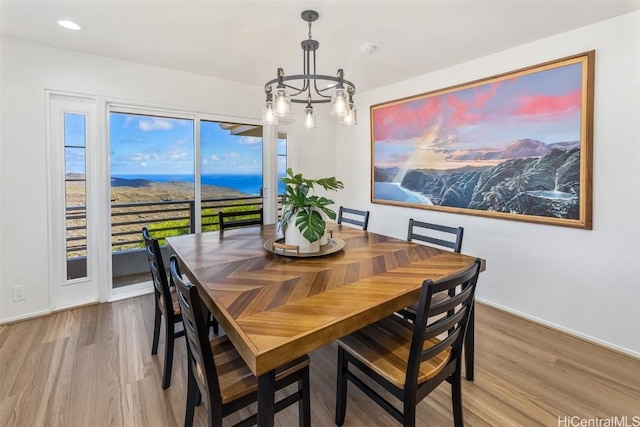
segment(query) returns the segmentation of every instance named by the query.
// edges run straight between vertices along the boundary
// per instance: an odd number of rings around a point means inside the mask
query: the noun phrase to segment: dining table
[[[474,263],[475,257],[448,251],[334,223],[328,223],[330,237],[327,248],[337,248],[314,256],[272,247],[283,236],[275,224],[176,236],[166,238],[168,250],[176,255],[182,271],[197,288],[201,298],[258,380],[258,395],[257,420],[259,426],[272,426],[274,422],[275,402],[275,369],[282,365],[394,313],[418,300],[423,281],[444,279],[464,270]]]

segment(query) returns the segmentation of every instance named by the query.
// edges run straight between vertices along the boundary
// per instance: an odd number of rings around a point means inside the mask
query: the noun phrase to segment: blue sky
[[[65,155],[65,161],[66,173],[74,173],[85,174],[85,158],[86,154],[85,147],[85,114],[64,113],[64,133]]]
[[[117,113],[110,113],[110,136],[111,176],[143,174],[194,174],[194,133],[192,120]],[[228,131],[221,129],[217,122],[201,122],[201,164],[202,174],[260,174],[262,170],[262,139],[255,137],[233,136]]]

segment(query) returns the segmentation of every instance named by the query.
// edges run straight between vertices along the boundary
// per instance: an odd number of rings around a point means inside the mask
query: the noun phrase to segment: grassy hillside
[[[150,230],[152,236],[157,238],[190,233],[189,209],[189,201],[193,201],[193,183],[173,182],[165,183],[142,180],[128,180],[116,179],[111,189],[111,200],[112,242],[118,243],[113,250],[120,250],[143,247],[140,231],[145,226]],[[236,190],[204,184],[201,189],[202,200],[250,197]],[[217,230],[217,213],[222,205],[230,205],[235,203],[227,202],[203,203],[203,231]],[[68,181],[67,186],[67,206],[85,206],[85,188],[84,181]],[[82,239],[69,243],[81,246],[85,244],[84,236],[85,229],[68,230],[68,237],[81,237]],[[81,216],[67,219],[67,227],[84,226],[87,221],[82,217],[84,212],[79,212]],[[259,204],[243,207],[228,206],[221,209],[227,211],[236,211],[260,208]],[[186,203],[171,203],[132,207],[120,206],[135,203],[164,202],[182,202]],[[84,251],[80,249],[72,252],[73,256],[84,255]]]

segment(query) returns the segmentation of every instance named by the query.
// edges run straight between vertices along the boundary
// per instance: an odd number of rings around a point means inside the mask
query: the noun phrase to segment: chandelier
[[[316,21],[320,15],[315,11],[307,10],[301,13],[302,19],[308,23],[308,39],[302,41],[301,45],[303,52],[303,73],[295,75],[285,75],[283,68],[278,68],[276,78],[268,81],[264,86],[266,101],[263,113],[263,124],[277,124],[279,117],[285,117],[291,115],[291,102],[306,104],[303,119],[303,126],[308,129],[316,129],[316,117],[312,104],[330,103],[330,114],[339,118],[342,125],[357,125],[356,109],[352,98],[355,93],[355,85],[344,78],[344,73],[342,69],[338,69],[336,76],[332,76],[316,74],[316,51],[319,47],[319,42],[313,39],[311,31],[312,22]],[[275,94],[271,87],[275,84]]]

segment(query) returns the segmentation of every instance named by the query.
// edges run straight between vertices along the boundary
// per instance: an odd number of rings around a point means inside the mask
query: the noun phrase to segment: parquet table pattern
[[[254,373],[259,376],[293,359],[376,321],[417,300],[422,282],[428,278],[436,280],[464,269],[474,262],[474,258],[332,223],[333,236],[345,240],[345,250],[324,257],[304,258],[283,257],[264,250],[264,242],[277,236],[276,226],[248,227],[216,232],[167,238],[169,249],[178,256],[184,274],[199,288],[201,296]]]

